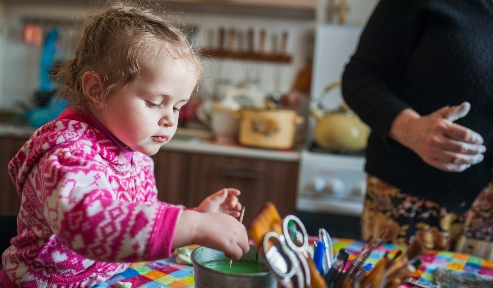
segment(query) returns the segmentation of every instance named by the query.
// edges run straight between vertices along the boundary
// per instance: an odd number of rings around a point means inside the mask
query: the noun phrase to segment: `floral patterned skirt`
[[[417,237],[423,241],[427,249],[446,250],[453,250],[478,256],[493,261],[493,181],[479,194],[472,206],[466,213],[459,215],[447,211],[446,207],[442,207],[433,201],[401,193],[399,189],[371,175],[367,175],[366,181],[367,189],[361,221],[363,239],[367,239],[371,234],[380,235],[384,229],[389,230],[384,240],[400,246],[406,247],[410,239]]]

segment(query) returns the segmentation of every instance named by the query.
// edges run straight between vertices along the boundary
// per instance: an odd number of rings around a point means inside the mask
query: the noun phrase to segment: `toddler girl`
[[[2,255],[3,269],[0,274],[0,287],[87,287],[102,282],[127,268],[127,262],[146,261],[170,257],[173,249],[191,243],[195,243],[224,251],[230,258],[237,259],[249,250],[246,228],[237,221],[241,205],[236,197],[241,193],[235,189],[224,189],[208,197],[194,210],[158,201],[151,157],[176,133],[179,110],[187,103],[201,76],[201,63],[182,33],[163,19],[147,10],[115,4],[100,14],[89,18],[84,26],[74,59],[54,69],[53,77],[61,84],[59,95],[73,105],[62,113],[59,118],[39,128],[8,165],[9,172],[21,199],[21,206],[18,216],[18,235],[11,240],[11,245]]]

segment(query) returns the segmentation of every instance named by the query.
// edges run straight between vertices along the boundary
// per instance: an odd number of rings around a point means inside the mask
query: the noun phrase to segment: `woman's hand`
[[[390,137],[412,150],[420,156],[424,162],[438,169],[449,172],[461,172],[473,165],[481,162],[484,158],[483,154],[486,150],[481,135],[463,126],[453,123],[454,121],[467,115],[470,109],[470,105],[467,101],[460,105],[451,107],[445,107],[425,116],[421,116],[412,109],[407,109],[397,116],[391,128]]]
[[[241,203],[239,203],[238,198],[241,192],[237,189],[229,188],[225,188],[211,195],[204,199],[200,205],[196,209],[196,211],[203,212],[217,212],[227,214],[232,216],[236,218],[240,216],[240,211],[242,207]]]

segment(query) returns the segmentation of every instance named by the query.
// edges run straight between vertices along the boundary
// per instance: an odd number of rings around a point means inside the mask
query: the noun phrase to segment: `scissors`
[[[281,235],[273,231],[269,232],[264,236],[263,243],[263,250],[265,251],[266,265],[276,277],[283,287],[289,287],[293,286],[297,288],[311,287],[310,272],[306,257],[309,257],[306,251],[308,244],[308,235],[304,226],[300,219],[293,215],[288,215],[283,219]]]

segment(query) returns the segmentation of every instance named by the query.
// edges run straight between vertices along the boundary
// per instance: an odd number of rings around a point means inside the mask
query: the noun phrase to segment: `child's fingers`
[[[219,204],[219,203],[223,203],[229,197],[226,189],[223,189],[219,191],[208,197],[209,198],[211,202]]]
[[[242,204],[240,202],[236,203],[236,205],[232,208],[235,210],[239,212],[240,212],[242,208]]]
[[[227,214],[231,215],[232,217],[236,218],[240,217],[240,214],[242,214],[238,211],[234,210],[230,210]]]
[[[231,209],[235,209],[239,203],[238,198],[235,196],[231,196],[231,194],[225,202],[228,204]],[[240,209],[237,210],[240,210],[241,208],[241,203],[240,205]]]
[[[238,243],[238,245],[230,245],[228,250],[230,251],[224,251],[225,256],[231,259],[236,260],[240,259],[240,258],[250,250],[250,246],[248,242],[244,243]]]
[[[233,188],[223,188],[227,190],[228,194],[228,195],[232,196],[230,195],[239,196],[241,193],[241,191],[237,189]]]

